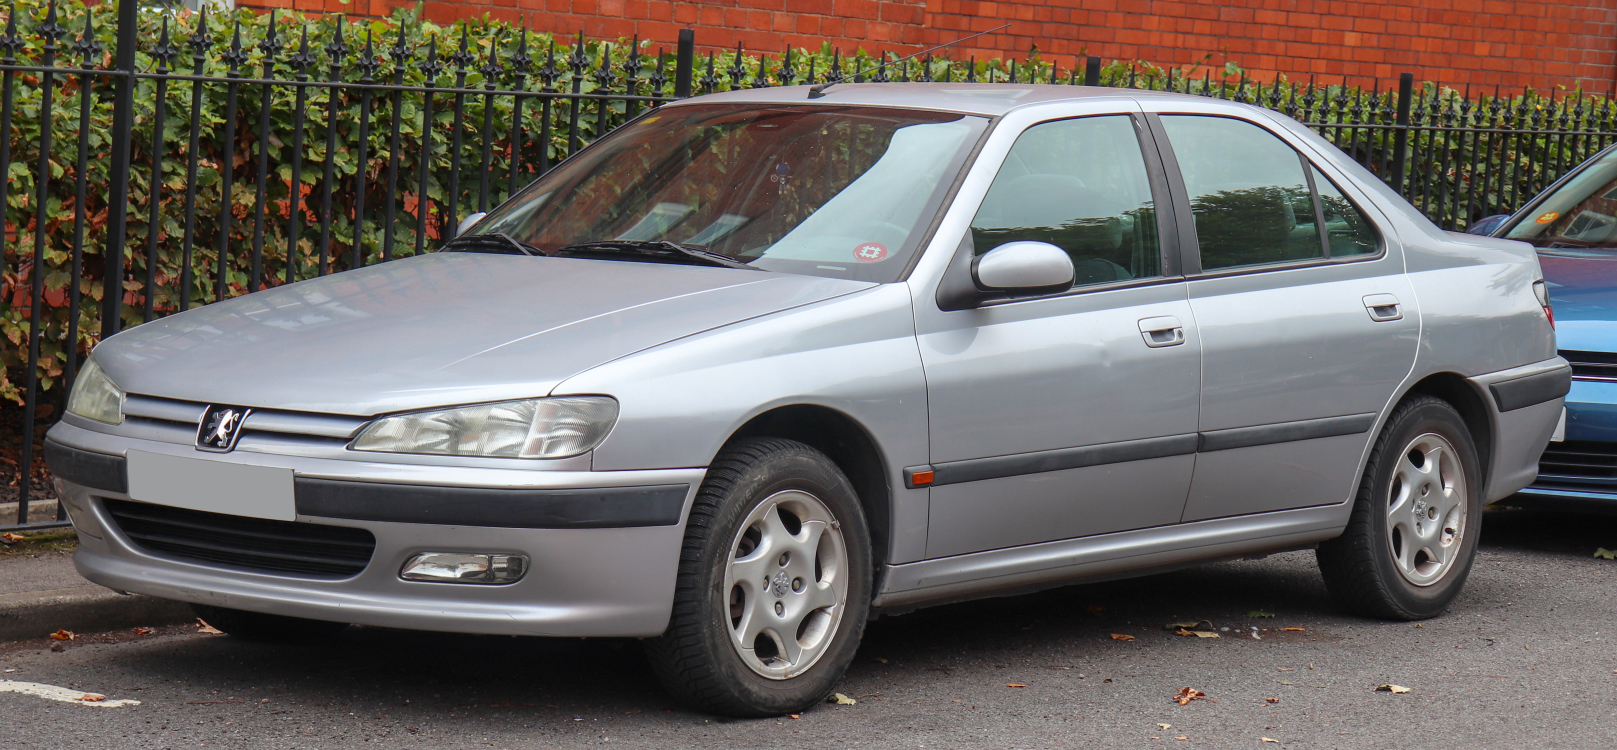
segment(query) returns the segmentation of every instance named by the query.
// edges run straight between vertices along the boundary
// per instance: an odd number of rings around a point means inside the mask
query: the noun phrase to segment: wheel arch
[[[1489,477],[1494,456],[1495,440],[1494,420],[1485,396],[1476,385],[1460,374],[1449,372],[1429,374],[1417,382],[1399,399],[1400,403],[1409,396],[1419,394],[1430,395],[1444,400],[1458,411],[1466,425],[1476,447],[1480,463],[1480,475],[1486,482]]]
[[[811,404],[794,404],[777,407],[756,415],[735,431],[726,443],[744,437],[772,437],[796,440],[823,452],[839,467],[852,483],[866,517],[872,544],[872,558],[878,565],[875,592],[880,590],[880,575],[890,558],[891,540],[892,492],[888,482],[888,467],[879,445],[869,430],[846,413],[826,406]]]

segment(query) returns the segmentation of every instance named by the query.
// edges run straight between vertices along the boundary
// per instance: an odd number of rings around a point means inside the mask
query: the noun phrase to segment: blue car
[[[1512,505],[1617,510],[1617,146],[1593,157],[1509,217],[1488,217],[1478,222],[1471,231],[1528,242],[1537,247],[1553,307],[1559,352],[1573,367],[1573,383],[1565,401],[1565,422],[1541,458],[1538,480],[1507,502]]]

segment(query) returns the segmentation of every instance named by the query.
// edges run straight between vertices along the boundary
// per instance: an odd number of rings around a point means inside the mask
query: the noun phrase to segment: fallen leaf
[[[1184,637],[1215,638],[1221,637],[1216,633],[1210,631],[1179,629],[1173,634]]]
[[[889,661],[885,658],[880,657],[876,657],[871,660],[873,661],[885,664]]]
[[[86,702],[98,702],[106,700],[106,695],[91,693],[86,693],[78,700]]]
[[[1186,736],[1176,736],[1174,739],[1178,741],[1188,741],[1189,738]]]
[[[1006,687],[1015,688],[1024,688],[1028,686],[1022,683],[1006,683]]]
[[[854,705],[858,702],[853,698],[849,697],[841,693],[834,693],[826,702],[838,705]]]
[[[1295,684],[1289,681],[1279,681],[1278,680],[1279,684],[1286,685],[1292,685]]]
[[[1261,610],[1255,610],[1247,613],[1246,617],[1257,618],[1274,618],[1275,614]]]
[[[198,632],[204,634],[225,634],[224,632],[210,625],[203,620],[199,618],[197,620],[198,628]]]
[[[9,533],[0,534],[0,540],[3,540],[9,543],[23,541],[27,538],[19,534]]]
[[[1294,671],[1296,670],[1293,668],[1277,668],[1277,671],[1287,672]]]
[[[1171,728],[1172,725],[1167,723],[1158,723],[1157,726],[1164,731]]]
[[[145,635],[153,633],[155,629],[144,627],[136,627],[131,631],[136,635]]]
[[[1275,697],[1269,697],[1264,699],[1266,703],[1276,703],[1280,700]]]
[[[1279,743],[1281,741],[1266,737],[1260,737],[1261,742],[1275,743]]]
[[[49,635],[50,638],[57,641],[72,641],[75,637],[75,633],[64,629],[59,629],[59,630]]]
[[[1102,681],[1105,683],[1112,683],[1114,680],[1111,678],[1106,678]]]
[[[1173,699],[1181,706],[1186,705],[1192,701],[1197,700],[1205,700],[1213,702],[1205,693],[1190,687],[1185,687],[1180,690]]]
[[[1378,691],[1386,691],[1395,694],[1409,693],[1412,689],[1405,687],[1392,684],[1383,684],[1378,686],[1373,690]]]
[[[1086,608],[1086,612],[1094,613],[1098,613],[1104,611],[1104,606],[1100,605],[1091,605]]]
[[[1306,629],[1301,627],[1285,627],[1281,628],[1282,631],[1301,632],[1305,632]]]
[[[800,714],[787,714],[788,718],[793,719],[800,719]]]
[[[1169,631],[1186,630],[1191,631],[1205,629],[1212,629],[1214,625],[1208,620],[1200,620],[1196,621],[1191,621],[1170,623],[1164,626],[1164,629]]]
[[[1603,548],[1599,548],[1593,553],[1595,558],[1610,560],[1617,560],[1617,551],[1609,550]]]
[[[1136,640],[1135,636],[1127,634],[1118,634],[1114,633],[1109,635],[1113,640],[1126,642]]]

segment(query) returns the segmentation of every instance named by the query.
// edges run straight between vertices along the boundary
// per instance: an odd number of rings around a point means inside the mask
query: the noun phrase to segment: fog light
[[[528,558],[522,555],[439,552],[417,553],[406,562],[400,573],[402,579],[416,581],[481,584],[508,584],[520,580],[528,568]]]

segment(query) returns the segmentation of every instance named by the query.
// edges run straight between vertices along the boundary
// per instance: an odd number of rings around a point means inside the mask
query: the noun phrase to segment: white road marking
[[[0,692],[11,692],[40,697],[52,700],[80,705],[100,707],[116,707],[140,705],[139,700],[108,700],[103,697],[95,700],[85,700],[86,697],[98,697],[94,693],[31,682],[8,680],[0,680]]]

